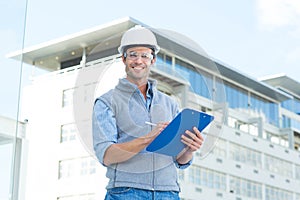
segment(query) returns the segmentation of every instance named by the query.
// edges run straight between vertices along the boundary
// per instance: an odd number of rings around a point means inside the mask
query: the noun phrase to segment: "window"
[[[222,190],[226,191],[226,175],[223,173],[217,172],[213,170],[208,169],[197,166],[191,166],[188,171],[189,175],[189,182],[197,185],[204,186],[211,188]]]
[[[60,68],[63,69],[75,66],[80,64],[80,61],[83,59],[80,57],[76,58],[75,58],[65,61],[61,62],[60,64]]]
[[[289,99],[285,101],[284,100],[281,104],[281,106],[284,108],[288,110],[297,114],[299,114],[300,112],[300,99],[297,99],[295,96],[294,99]],[[286,92],[285,90],[284,92]],[[292,96],[294,96],[293,94]]]
[[[292,170],[292,163],[288,162],[283,160],[269,155],[265,155],[265,169],[269,171],[288,178],[292,178],[293,175]]]
[[[224,158],[226,158],[226,141],[224,140],[219,138],[214,147],[212,152],[213,152],[214,155]]]
[[[165,55],[165,62],[170,65],[172,65],[172,57],[167,55]]]
[[[96,173],[96,162],[97,162],[94,158],[90,157],[84,157],[82,158],[66,160],[63,160],[59,162],[59,179],[67,178],[84,176],[91,175]]]
[[[95,94],[97,92],[96,89],[98,83],[91,83],[89,84],[84,85],[80,86],[75,87],[77,88],[72,88],[64,90],[63,91],[62,107],[68,107],[73,106],[74,103],[78,104],[82,106],[82,104],[91,105],[93,105]]]
[[[172,57],[168,55],[160,53],[158,54],[157,55],[157,59],[155,67],[162,71],[167,72],[165,73],[171,74],[177,76],[177,75],[173,69],[172,64]]]
[[[279,126],[279,105],[273,102],[267,100],[261,97],[254,94],[251,94],[250,99],[250,105],[251,105],[250,109],[260,114],[263,114],[267,121],[269,123],[276,126]]]
[[[161,65],[165,64],[171,66],[172,66],[172,56],[170,56],[166,54],[164,54],[160,52],[160,53],[157,54],[157,59],[156,63],[159,65]]]
[[[262,160],[261,153],[257,151],[250,149],[234,143],[230,143],[229,154],[230,159],[244,163],[252,166],[261,168],[262,166]]]
[[[300,121],[299,121],[295,119],[293,119],[285,115],[282,115],[282,127],[285,128],[296,128],[300,130]]]
[[[267,200],[282,200],[293,199],[293,195],[292,192],[291,192],[277,188],[270,186],[267,185],[266,187],[265,198]]]
[[[237,177],[230,177],[230,191],[235,194],[247,197],[253,199],[262,199],[262,184],[248,180]]]
[[[248,109],[248,95],[247,91],[234,85],[233,84],[228,82],[224,82],[226,97],[226,99],[228,103],[230,108],[237,109]]]
[[[212,90],[213,92],[213,79],[212,75],[188,63],[176,58],[175,63],[176,61],[175,67],[176,71],[184,77],[191,85],[190,90],[195,93],[199,95],[209,99],[213,99]]]
[[[63,91],[63,98],[62,107],[65,107],[73,105],[73,97],[75,89],[73,88],[69,89],[67,89]]]
[[[269,134],[269,137],[267,137],[272,143],[280,145],[284,147],[288,147],[289,143],[288,144],[288,139],[272,134]]]
[[[65,124],[61,126],[61,137],[60,142],[62,143],[67,142],[74,141],[76,140],[76,136],[77,132],[76,125],[73,123],[69,124]]]

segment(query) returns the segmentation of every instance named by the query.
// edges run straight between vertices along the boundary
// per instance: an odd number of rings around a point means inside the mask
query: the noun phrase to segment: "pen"
[[[157,124],[146,121],[145,124],[147,124],[153,126],[157,126]]]

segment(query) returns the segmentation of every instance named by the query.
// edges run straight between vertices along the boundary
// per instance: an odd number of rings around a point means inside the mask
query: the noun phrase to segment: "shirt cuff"
[[[193,161],[193,158],[188,162],[184,164],[181,164],[177,162],[176,158],[174,158],[174,162],[176,167],[179,169],[185,169],[191,165]]]

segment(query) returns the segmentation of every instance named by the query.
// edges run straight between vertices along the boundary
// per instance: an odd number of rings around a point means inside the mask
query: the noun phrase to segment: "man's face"
[[[152,50],[146,47],[134,47],[127,49],[125,56],[123,56],[123,61],[126,67],[126,71],[127,77],[128,80],[134,83],[139,83],[147,81],[150,71],[150,66],[155,63],[155,58],[153,58],[152,51]]]

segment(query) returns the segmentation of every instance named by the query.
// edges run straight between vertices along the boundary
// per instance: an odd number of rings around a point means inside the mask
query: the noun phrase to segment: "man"
[[[156,81],[149,79],[150,67],[156,63],[156,55],[160,48],[157,44],[155,36],[150,30],[140,26],[136,26],[123,34],[119,48],[126,71],[126,78],[120,79],[118,85],[113,89],[96,99],[93,114],[93,137],[94,149],[97,157],[102,164],[107,167],[107,176],[109,180],[107,187],[106,200],[160,199],[164,200],[169,199],[179,199],[179,194],[180,188],[177,181],[177,174],[176,167],[182,169],[188,167],[191,163],[194,152],[199,149],[202,144],[203,140],[202,136],[197,128],[193,128],[194,133],[186,131],[187,136],[182,135],[182,142],[187,145],[187,148],[175,157],[172,157],[160,154],[148,152],[145,149],[153,140],[168,124],[176,115],[179,111],[178,106],[174,100],[156,89]],[[148,121],[156,124],[156,126],[149,125]]]

